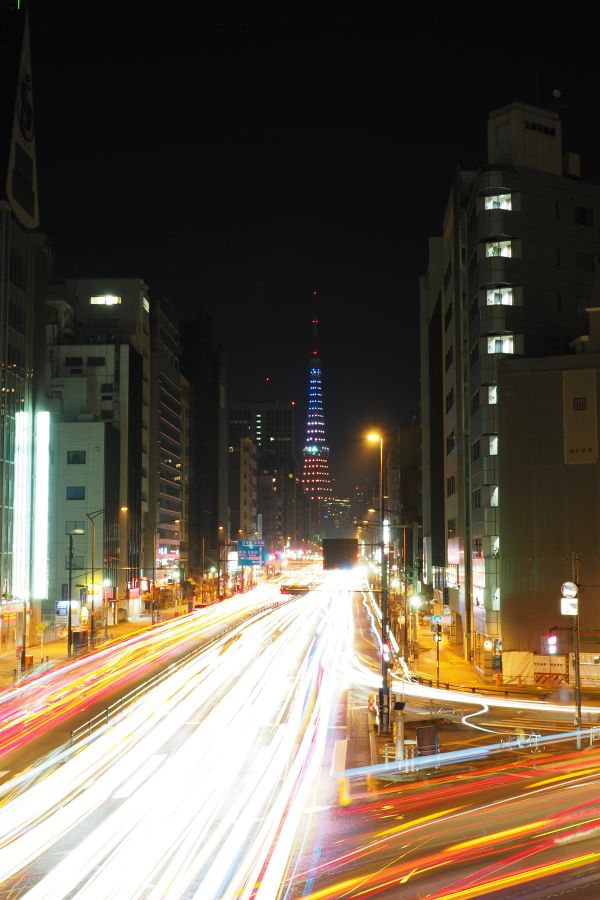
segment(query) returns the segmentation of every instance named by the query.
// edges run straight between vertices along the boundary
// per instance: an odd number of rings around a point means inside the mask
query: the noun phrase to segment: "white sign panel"
[[[573,616],[578,615],[578,597],[566,597],[562,596],[561,599],[561,615]]]

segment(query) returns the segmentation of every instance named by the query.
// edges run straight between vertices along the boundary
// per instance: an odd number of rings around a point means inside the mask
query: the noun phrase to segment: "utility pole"
[[[405,658],[410,658],[410,631],[409,627],[410,623],[410,617],[408,604],[407,583],[406,560],[406,528],[403,526],[403,544],[402,561],[403,583],[403,598],[404,620],[404,654]]]
[[[577,732],[577,749],[581,749],[581,728],[582,724],[581,705],[580,657],[579,597],[577,597],[577,612],[574,618],[573,626],[574,632],[574,649],[575,683],[576,715],[575,723]],[[577,555],[573,552],[572,557],[572,580],[577,587],[578,593],[580,588],[579,575],[579,560]]]
[[[72,646],[73,642],[72,635],[72,580],[73,558],[74,551],[73,548],[73,534],[69,533],[69,547],[68,560],[69,564],[68,569],[68,602],[67,625],[67,639],[68,657],[72,657]]]

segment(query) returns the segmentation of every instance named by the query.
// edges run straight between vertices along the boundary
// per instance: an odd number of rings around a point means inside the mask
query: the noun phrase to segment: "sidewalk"
[[[46,671],[59,664],[68,660],[67,635],[61,639],[50,642],[44,642],[43,651],[40,645],[27,647],[26,654],[33,657],[33,667],[20,675],[18,680],[25,680],[31,675]],[[114,641],[119,640],[144,629],[151,625],[151,615],[145,615],[138,618],[108,627],[108,641],[104,641],[104,630],[102,626],[98,631],[96,644],[94,649],[99,649]],[[13,684],[20,665],[20,655],[18,660],[14,649],[0,653],[0,688]],[[82,657],[93,651],[92,647],[73,655],[73,659]]]

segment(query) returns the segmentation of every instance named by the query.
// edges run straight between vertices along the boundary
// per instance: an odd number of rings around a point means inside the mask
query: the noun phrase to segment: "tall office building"
[[[295,420],[296,410],[293,403],[268,402],[232,402],[230,406],[229,423],[229,442],[235,444],[243,437],[250,437],[256,448],[258,467],[267,469],[282,463],[291,463],[295,457]]]
[[[226,356],[222,347],[213,345],[212,318],[203,310],[199,310],[196,319],[181,323],[180,336],[182,347],[181,370],[189,384],[189,452],[190,460],[188,486],[189,533],[188,540],[189,570],[196,578],[212,567],[217,567],[223,544],[229,541],[228,454],[228,414],[229,406]]]
[[[47,598],[48,459],[49,417],[45,408],[43,379],[45,290],[48,263],[44,237],[36,233],[39,222],[31,61],[27,15],[20,9],[0,13],[0,238],[2,249],[0,256],[0,406],[2,425],[0,434],[0,649],[25,644],[24,637],[35,637],[34,625],[40,621],[41,605]]]
[[[173,305],[167,300],[153,298],[150,303],[150,414],[149,461],[149,490],[146,520],[144,524],[144,574],[161,587],[180,590],[177,586],[181,579],[181,538],[183,530],[183,491],[184,423],[183,388],[180,364],[179,320]]]
[[[421,374],[424,578],[434,589],[437,601],[451,605],[456,640],[463,641],[465,654],[488,677],[502,667],[503,637],[515,608],[505,593],[511,583],[507,576],[504,532],[516,510],[505,508],[505,499],[513,496],[501,479],[508,476],[502,464],[502,379],[514,359],[555,357],[574,352],[569,343],[588,332],[587,316],[600,250],[600,187],[581,181],[579,157],[562,151],[561,124],[557,113],[515,102],[491,113],[488,122],[488,160],[479,171],[457,171],[444,216],[442,237],[430,239],[428,269],[421,281]],[[521,497],[521,515],[527,515],[527,500]]]
[[[230,452],[236,452],[244,438],[250,439],[255,447],[257,484],[256,511],[257,534],[264,541],[267,551],[273,553],[281,552],[288,544],[297,543],[296,500],[295,426],[296,408],[294,402],[236,402],[231,404],[229,423]]]
[[[147,517],[149,489],[150,381],[150,339],[148,286],[140,279],[72,279],[54,284],[50,288],[47,364],[48,399],[58,422],[110,422],[118,432],[119,453],[118,524],[118,559],[116,583],[109,586],[114,590],[115,616],[125,617],[139,614],[143,608],[140,574],[144,564],[142,541],[142,524]],[[70,504],[69,521],[85,521],[101,498],[97,490],[91,499],[83,482],[73,480],[67,485]],[[102,528],[96,527],[95,558],[103,559]],[[112,508],[110,504],[105,537],[112,542]],[[57,570],[54,591],[57,595],[64,580]],[[85,475],[84,469],[70,465],[70,476]],[[54,463],[60,467],[64,460],[54,447]],[[59,547],[54,555],[58,561],[63,557]],[[70,449],[86,450],[84,445]]]
[[[231,534],[232,541],[254,537],[258,534],[257,505],[257,471],[256,450],[253,440],[248,437],[242,437],[238,441],[230,442],[229,447],[229,491]]]

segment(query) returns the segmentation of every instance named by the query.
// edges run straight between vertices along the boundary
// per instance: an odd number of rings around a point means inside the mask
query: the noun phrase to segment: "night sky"
[[[154,9],[124,5],[59,5],[40,0],[29,4],[42,228],[51,241],[55,274],[60,277],[106,275],[143,277],[152,295],[170,297],[184,320],[202,306],[213,316],[216,341],[224,345],[230,364],[230,392],[232,400],[297,400],[303,430],[313,291],[317,289],[328,435],[339,496],[372,472],[377,461],[362,439],[367,427],[408,424],[418,412],[418,280],[427,263],[427,236],[438,234],[455,165],[475,168],[484,162],[487,112],[516,99],[560,107],[565,148],[583,154],[583,178],[598,181],[600,161],[597,19],[580,23],[533,12],[531,22],[516,22],[516,5],[487,20],[479,8],[469,24],[480,32],[474,41],[460,16],[425,11],[399,20],[193,20],[202,6],[168,3]]]

